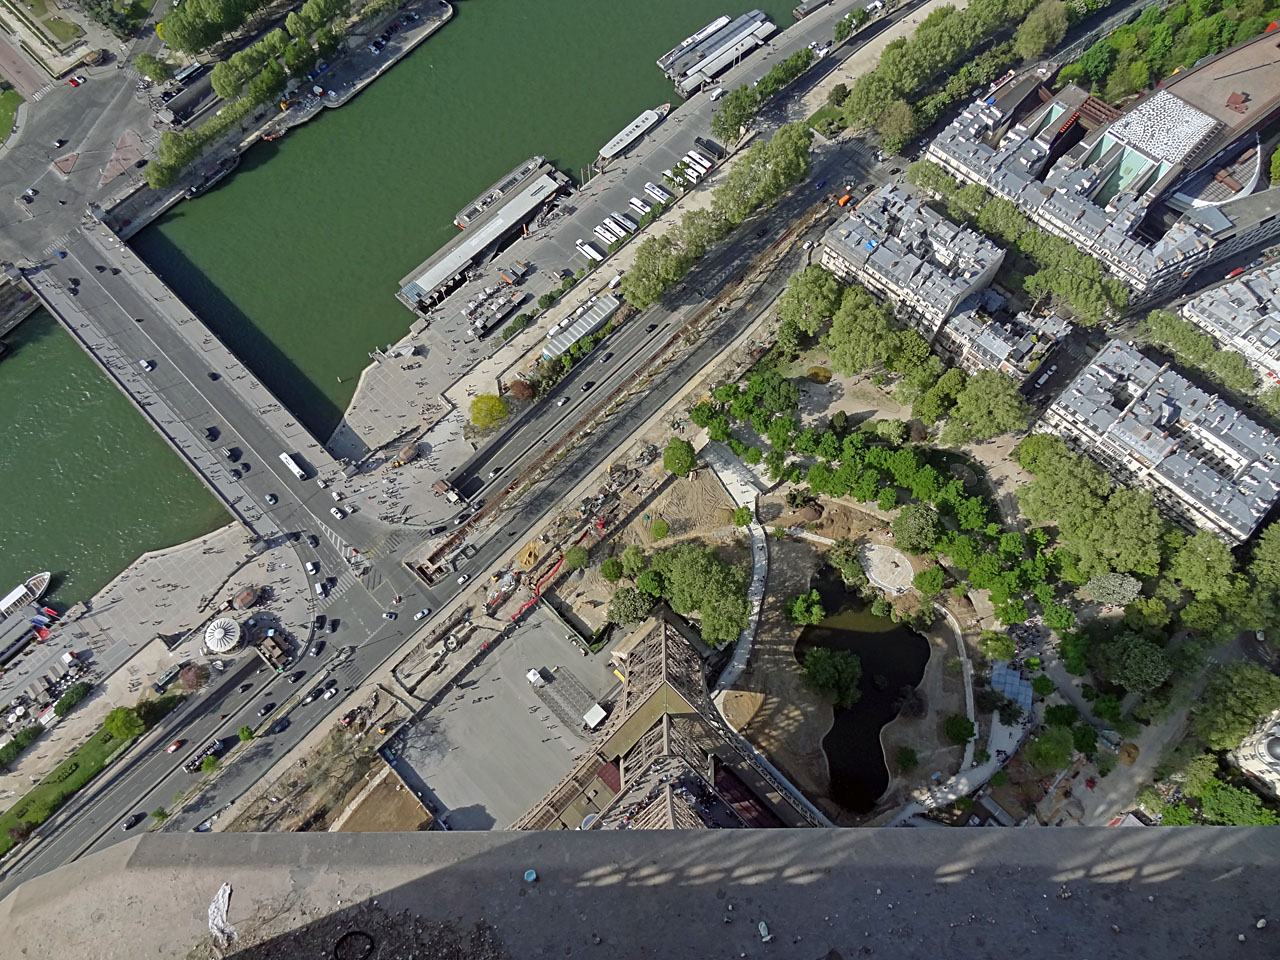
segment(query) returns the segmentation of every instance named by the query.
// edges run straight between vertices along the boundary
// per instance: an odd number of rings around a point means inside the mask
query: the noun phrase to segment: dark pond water
[[[836,708],[833,727],[822,743],[830,767],[832,798],[842,807],[857,814],[870,812],[887,787],[889,776],[879,739],[880,729],[897,715],[896,705],[902,686],[915,686],[921,680],[929,655],[929,642],[909,628],[873,614],[856,596],[846,592],[839,576],[827,568],[816,583],[828,615],[821,624],[804,629],[795,651],[799,660],[813,645],[855,653],[862,663],[861,698],[851,709]]]

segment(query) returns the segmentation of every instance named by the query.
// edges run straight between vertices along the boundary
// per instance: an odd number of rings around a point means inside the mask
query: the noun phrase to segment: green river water
[[[606,141],[644,109],[678,98],[653,61],[683,38],[722,13],[736,15],[754,7],[715,0],[457,0],[452,21],[348,104],[249,152],[233,176],[196,201],[187,201],[131,241],[137,251],[315,433],[325,439],[337,424],[373,347],[396,341],[413,318],[394,298],[399,279],[454,235],[454,213],[510,169],[537,152],[576,178]],[[226,522],[226,514],[53,320],[41,313],[6,338],[18,349],[0,365],[0,407],[6,428],[0,443],[0,593],[32,572],[49,569],[60,574],[54,598],[64,604],[86,599],[143,551],[187,540]],[[782,29],[792,22],[790,3],[759,4]]]
[[[230,520],[220,505],[56,321],[42,310],[4,338],[14,351],[0,365],[0,409],[5,417],[0,445],[0,594],[37,572],[51,570],[56,575],[49,597],[62,607],[88,598],[144,551],[168,546],[200,535]]]

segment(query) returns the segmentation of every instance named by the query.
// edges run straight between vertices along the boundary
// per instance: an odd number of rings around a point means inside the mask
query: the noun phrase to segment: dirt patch
[[[339,832],[415,831],[428,829],[433,821],[432,816],[412,792],[392,773],[388,772],[381,780],[359,799],[354,808],[338,828]]]
[[[522,547],[516,559],[516,563],[526,570],[532,569],[538,562],[540,555],[539,544],[535,541],[530,541]]]
[[[801,629],[788,621],[782,609],[786,599],[808,588],[813,574],[822,564],[822,555],[815,545],[800,541],[780,541],[770,546],[769,572],[759,627],[748,663],[733,692],[726,696],[726,712],[739,730],[782,768],[804,793],[820,805],[830,817],[840,812],[829,798],[830,778],[822,743],[834,720],[830,704],[813,694],[803,680],[794,652]]]

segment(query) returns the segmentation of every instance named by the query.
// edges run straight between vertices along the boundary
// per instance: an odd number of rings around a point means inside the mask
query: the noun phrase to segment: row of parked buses
[[[604,246],[604,251],[588,240],[576,240],[576,247],[586,258],[601,263],[605,258],[605,249],[633,233],[640,227],[638,221],[628,213],[616,212],[606,216],[593,230],[595,236]],[[697,184],[715,165],[704,154],[692,149],[681,159],[680,176],[666,170],[667,175],[678,182],[683,178]],[[662,186],[649,182],[644,185],[644,193],[659,204],[668,204],[675,197]],[[651,212],[652,204],[639,197],[631,197],[629,204],[633,211],[641,217]]]

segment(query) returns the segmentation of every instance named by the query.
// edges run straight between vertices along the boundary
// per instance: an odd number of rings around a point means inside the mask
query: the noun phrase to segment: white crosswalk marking
[[[68,232],[60,236],[43,249],[41,256],[46,258],[57,250],[66,248],[72,238],[72,233]]]
[[[53,83],[48,83],[43,87],[31,96],[30,101],[37,102],[43,98],[48,92],[54,88],[55,84]]]

